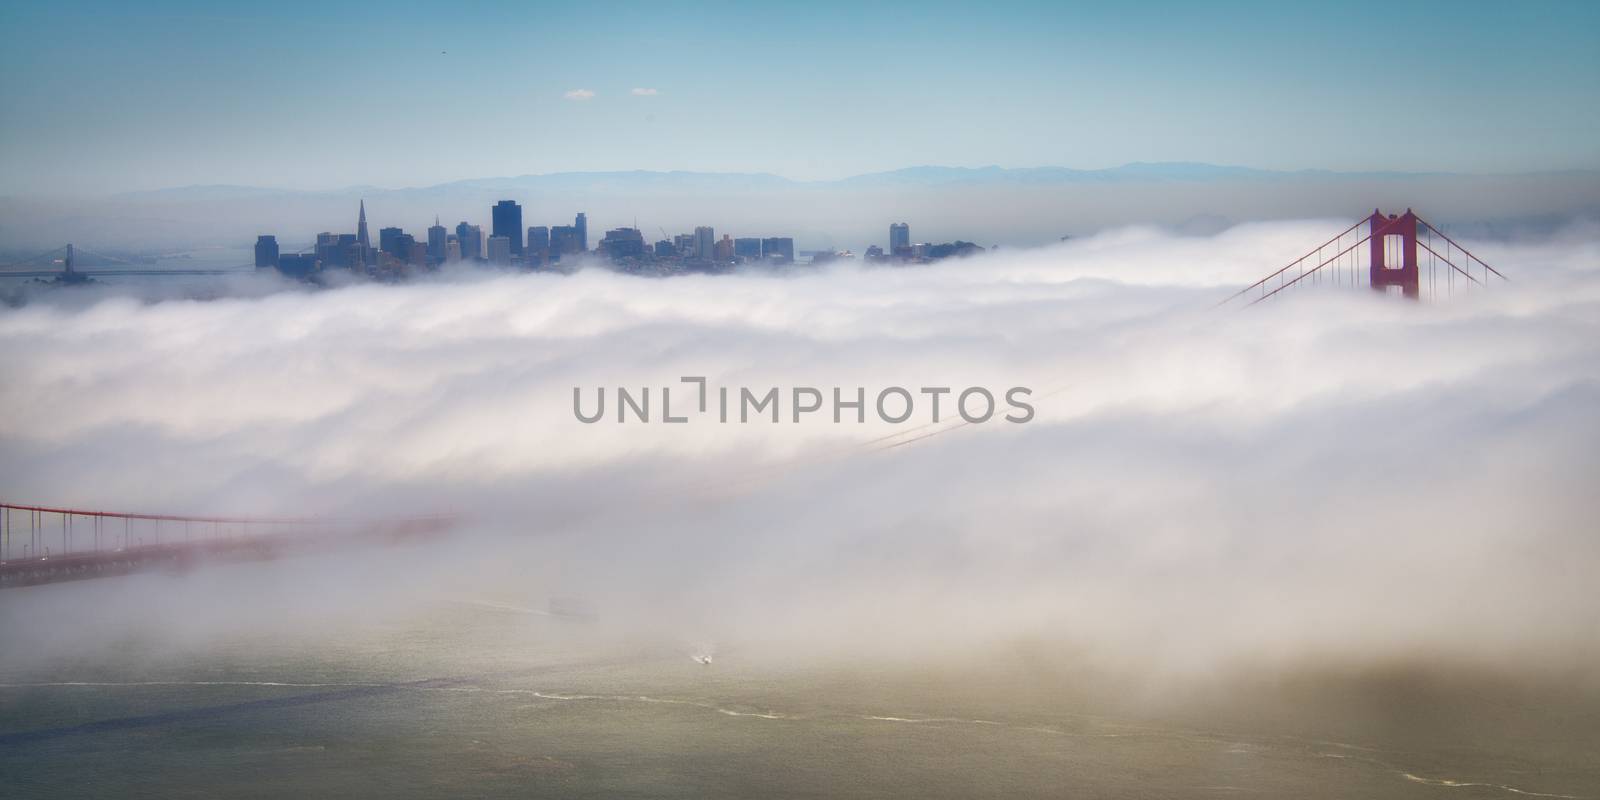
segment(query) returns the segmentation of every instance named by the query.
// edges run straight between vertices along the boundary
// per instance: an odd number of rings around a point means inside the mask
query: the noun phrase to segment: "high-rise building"
[[[551,260],[559,260],[564,256],[577,254],[582,252],[578,232],[574,226],[554,226],[550,232],[550,254]]]
[[[450,235],[446,244],[446,254],[445,261],[451,263],[461,261],[461,252],[459,242],[454,235]]]
[[[488,238],[488,262],[497,265],[510,265],[512,253],[511,248],[513,241],[510,237],[495,235]]]
[[[426,267],[430,261],[429,250],[426,243],[415,241],[413,237],[407,236],[403,238],[408,246],[408,254],[407,263],[412,266],[419,267]]]
[[[762,258],[762,244],[760,238],[739,238],[734,240],[734,256],[754,261]]]
[[[532,226],[527,229],[526,246],[524,252],[525,261],[531,265],[539,264],[547,261],[550,247],[550,232],[548,227],[542,226]]]
[[[372,263],[375,259],[371,247],[368,231],[363,199],[360,203],[356,240],[361,250],[364,263]]]
[[[501,200],[492,208],[492,226],[491,237],[505,237],[508,241],[511,255],[521,255],[523,251],[522,207],[512,200]]]
[[[318,271],[318,263],[314,255],[309,254],[280,254],[277,267],[282,274],[288,277],[300,279],[306,278]]]
[[[380,229],[380,238],[379,251],[403,260],[408,256],[408,252],[400,246],[400,237],[404,234],[402,229],[397,227],[386,227]]]
[[[657,258],[670,258],[677,255],[677,249],[672,241],[663,239],[656,242],[654,246],[654,252]]]
[[[588,252],[587,223],[586,214],[580,211],[576,216],[574,226],[576,233],[578,244],[578,252]]]
[[[771,237],[762,240],[762,252],[765,259],[781,263],[792,263],[794,259],[794,248],[793,239],[789,237]]]
[[[481,258],[483,254],[482,245],[482,232],[480,226],[470,225],[463,220],[456,227],[456,235],[460,248],[462,259],[471,261]]]
[[[324,269],[347,266],[346,250],[341,246],[341,235],[328,232],[324,232],[317,235],[315,247],[315,256]]]
[[[717,241],[714,248],[714,260],[725,263],[733,260],[735,253],[735,245],[731,237],[725,234],[722,239]]]
[[[715,244],[714,229],[709,226],[697,226],[694,233],[694,243],[693,258],[710,261],[715,255],[714,250]]]
[[[436,263],[444,263],[447,259],[447,252],[448,231],[440,222],[436,214],[435,224],[427,229],[427,244],[428,256]]]
[[[358,268],[364,264],[364,257],[359,248],[356,234],[345,233],[335,235],[327,250],[327,256],[323,254],[320,246],[318,256],[323,270],[335,267],[354,269]]]
[[[608,231],[599,245],[601,251],[613,260],[630,258],[639,258],[643,256],[645,251],[645,242],[640,231],[634,228],[619,228]]]
[[[255,268],[277,268],[279,261],[279,247],[274,235],[259,235],[255,247]]]
[[[897,255],[901,255],[902,248],[909,248],[911,244],[908,224],[902,222],[890,224],[890,242],[889,253]]]

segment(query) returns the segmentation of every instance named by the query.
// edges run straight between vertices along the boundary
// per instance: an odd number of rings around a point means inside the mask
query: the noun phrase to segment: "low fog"
[[[291,286],[205,301],[54,292],[0,315],[0,480],[12,502],[150,512],[341,516],[457,512],[463,520],[450,540],[341,561],[309,557],[255,566],[242,581],[212,570],[7,591],[0,604],[8,665],[61,657],[105,658],[130,631],[191,650],[253,626],[305,636],[343,620],[397,617],[460,600],[539,608],[552,596],[583,598],[609,635],[697,643],[785,663],[941,663],[1026,647],[1150,682],[1207,679],[1238,669],[1423,662],[1593,687],[1600,648],[1596,479],[1600,462],[1600,231],[1572,225],[1538,240],[1462,242],[1513,280],[1426,304],[1327,286],[1294,291],[1244,311],[1216,302],[1346,226],[1340,219],[1244,224],[1205,238],[1127,227],[1034,250],[1005,251],[918,268],[833,267],[647,280],[593,267],[568,276],[452,272],[415,284],[311,291]],[[1026,424],[833,423],[829,414],[765,423],[576,421],[572,389],[679,387],[680,376],[707,376],[712,386],[765,388],[1031,387],[1037,416]]]

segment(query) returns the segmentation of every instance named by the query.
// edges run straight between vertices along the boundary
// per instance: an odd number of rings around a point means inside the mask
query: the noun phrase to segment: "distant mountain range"
[[[592,241],[613,227],[638,227],[653,239],[712,225],[719,234],[794,237],[798,249],[885,245],[889,222],[910,222],[917,241],[972,241],[980,244],[1033,245],[1128,224],[1157,224],[1188,233],[1212,232],[1242,221],[1294,218],[1350,219],[1379,207],[1398,210],[1414,206],[1439,224],[1479,225],[1482,230],[1505,231],[1534,220],[1547,227],[1575,217],[1600,219],[1600,171],[1580,170],[1512,175],[1411,172],[1282,171],[1200,163],[1131,163],[1107,169],[918,166],[833,180],[801,181],[767,173],[664,171],[572,172],[472,179],[404,188],[352,186],[324,191],[225,185],[202,185],[89,197],[0,197],[0,249],[47,250],[71,241],[89,248],[168,252],[199,248],[248,248],[259,234],[274,234],[285,244],[309,243],[319,231],[352,232],[363,200],[372,230],[393,225],[417,234],[435,221],[490,225],[489,208],[504,198],[521,203],[524,226],[570,224],[577,212],[587,212]]]
[[[1392,180],[1459,177],[1489,177],[1455,173],[1387,171],[1345,172],[1326,170],[1283,171],[1192,162],[1137,162],[1104,169],[1078,169],[1049,166],[1028,168],[920,166],[821,181],[800,181],[769,173],[670,171],[616,171],[570,172],[468,179],[427,186],[396,188],[354,186],[328,190],[298,190],[229,185],[200,185],[115,194],[113,198],[126,200],[181,201],[261,199],[283,195],[450,196],[474,196],[493,191],[585,191],[593,193],[683,191],[687,190],[729,192],[978,186],[1044,186],[1078,184],[1190,183],[1223,181]],[[1599,170],[1568,170],[1541,174],[1573,176],[1598,176]]]

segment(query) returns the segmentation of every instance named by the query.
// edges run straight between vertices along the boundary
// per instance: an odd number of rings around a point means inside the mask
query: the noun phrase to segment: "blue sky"
[[[1285,169],[1507,171],[1600,167],[1600,3],[1528,3],[854,3],[256,3],[239,10],[202,2],[58,2],[9,2],[0,12],[0,194],[105,192],[210,183],[316,188],[423,185],[464,178],[578,170],[665,169],[772,172],[799,179],[830,178],[920,164],[1103,167],[1134,161],[1189,160]]]

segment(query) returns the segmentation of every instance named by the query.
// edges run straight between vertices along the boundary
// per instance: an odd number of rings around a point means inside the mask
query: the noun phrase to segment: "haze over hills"
[[[1520,174],[1389,172],[1283,171],[1187,162],[1137,163],[1104,169],[917,166],[826,181],[800,181],[769,173],[662,171],[571,172],[467,179],[434,185],[397,188],[354,186],[329,191],[225,185],[199,185],[81,198],[0,198],[0,248],[55,247],[69,241],[100,248],[161,249],[247,246],[258,233],[275,233],[285,242],[309,240],[319,231],[353,231],[357,201],[365,199],[373,227],[395,226],[418,232],[438,217],[448,225],[463,220],[488,226],[488,207],[501,198],[523,203],[525,225],[566,224],[578,210],[589,213],[591,231],[637,225],[649,240],[707,225],[736,236],[794,236],[798,247],[856,249],[884,241],[889,221],[908,221],[917,241],[969,240],[989,245],[1029,246],[1116,226],[1147,223],[1205,232],[1240,221],[1301,217],[1352,218],[1375,207],[1424,209],[1431,219],[1496,233],[1531,226],[1548,228],[1575,217],[1600,217],[1600,172],[1589,170]]]
[[[1381,171],[1349,172],[1314,169],[1287,171],[1192,162],[1135,162],[1111,168],[1083,169],[1054,166],[1009,168],[996,166],[968,167],[922,165],[856,175],[834,180],[795,180],[771,173],[637,170],[560,172],[465,179],[426,186],[391,188],[368,185],[326,190],[307,190],[219,184],[199,185],[117,193],[116,198],[264,196],[269,194],[446,193],[464,190],[591,189],[598,187],[680,190],[694,188],[743,189],[799,188],[822,189],[888,186],[936,186],[1002,184],[1020,185],[1239,180],[1409,179],[1446,176],[1473,177],[1462,173]],[[1600,170],[1570,170],[1537,174],[1600,177]]]

